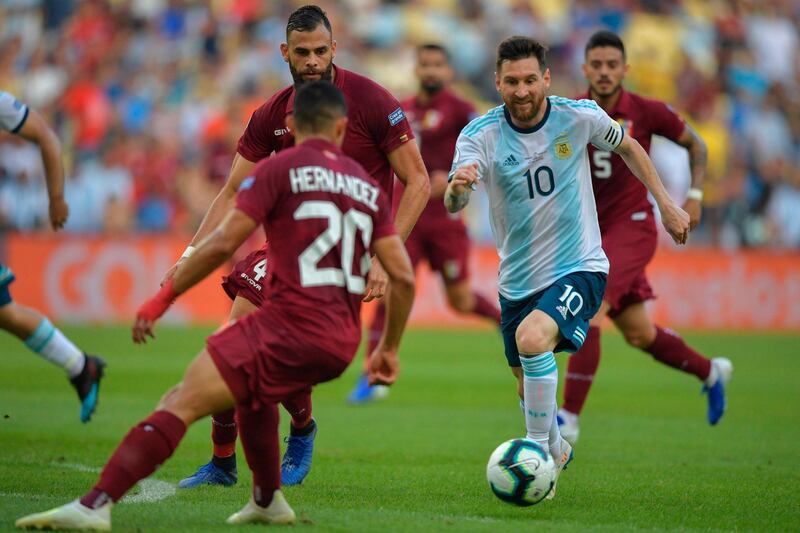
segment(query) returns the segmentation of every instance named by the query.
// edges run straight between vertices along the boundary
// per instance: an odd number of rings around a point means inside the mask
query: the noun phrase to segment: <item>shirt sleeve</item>
[[[384,154],[389,154],[401,145],[413,139],[414,135],[401,105],[389,92],[379,86],[370,96],[371,101],[368,106],[364,107],[369,128],[376,143]]]
[[[620,124],[609,116],[606,112],[595,103],[591,102],[593,105],[586,108],[590,111],[588,115],[590,121],[589,142],[599,149],[605,151],[612,151],[618,147],[622,141],[624,136],[624,131]]]
[[[263,105],[253,112],[244,132],[238,141],[237,152],[247,160],[253,162],[257,162],[269,156],[278,149],[274,132],[270,127],[269,105]]]
[[[648,109],[648,114],[651,120],[653,133],[664,137],[674,142],[678,140],[683,133],[685,128],[685,123],[681,117],[666,103],[658,101],[652,101]]]
[[[483,143],[480,138],[467,135],[462,131],[457,140],[454,155],[453,161],[450,172],[448,176],[448,182],[451,181],[454,173],[458,168],[468,164],[474,163],[478,163],[478,179],[486,179],[487,173],[488,166],[483,147]]]
[[[259,164],[256,168],[254,174],[244,179],[239,188],[235,206],[260,224],[265,222],[276,201],[277,195],[276,184],[278,180],[274,179],[275,161],[268,159]]]
[[[22,127],[26,121],[29,113],[29,108],[9,93],[0,91],[0,129],[8,131],[12,133],[17,133]]]

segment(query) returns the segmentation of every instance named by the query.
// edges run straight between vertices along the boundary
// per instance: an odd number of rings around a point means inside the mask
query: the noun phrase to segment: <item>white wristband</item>
[[[181,259],[183,259],[187,258],[193,254],[196,249],[196,247],[190,245],[186,248],[181,257]]]
[[[687,199],[699,201],[703,201],[703,192],[701,189],[697,188],[690,188],[687,193]]]

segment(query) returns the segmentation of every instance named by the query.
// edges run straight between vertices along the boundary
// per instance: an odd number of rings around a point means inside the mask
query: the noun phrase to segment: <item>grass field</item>
[[[302,486],[285,489],[287,498],[301,518],[299,529],[313,531],[569,531],[673,530],[690,531],[797,531],[800,526],[800,387],[800,337],[773,335],[688,335],[689,340],[703,351],[730,356],[736,367],[726,415],[718,427],[710,428],[705,421],[705,400],[695,379],[653,363],[650,358],[624,346],[619,335],[604,336],[604,361],[582,420],[582,433],[573,464],[562,478],[557,499],[523,510],[495,500],[485,482],[485,462],[497,443],[524,434],[524,423],[496,333],[489,331],[457,332],[411,331],[403,348],[401,379],[386,402],[355,409],[343,401],[355,378],[355,367],[338,381],[317,388],[314,408],[320,427],[312,473]],[[64,328],[78,344],[105,356],[109,364],[98,413],[89,425],[80,425],[75,395],[58,370],[30,353],[6,333],[0,339],[0,529],[11,529],[16,517],[62,504],[82,494],[128,428],[148,414],[162,393],[179,379],[188,361],[201,346],[208,330],[159,328],[157,341],[144,348],[134,347],[125,328]],[[209,488],[181,492],[157,502],[123,503],[115,507],[113,520],[116,531],[208,531],[224,529],[224,519],[248,500],[250,477],[240,452],[240,483],[231,489]],[[207,460],[210,452],[208,421],[193,427],[174,456],[153,478],[173,484]]]

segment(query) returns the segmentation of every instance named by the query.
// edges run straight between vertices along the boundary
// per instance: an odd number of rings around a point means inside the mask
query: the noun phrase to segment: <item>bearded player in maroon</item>
[[[260,163],[241,185],[235,207],[151,299],[140,308],[132,333],[135,343],[153,336],[154,323],[178,296],[220,266],[261,223],[273,244],[268,253],[270,271],[265,282],[269,290],[261,308],[209,337],[206,348],[192,361],[181,383],[166,394],[157,410],[128,433],[104,468],[94,488],[78,500],[58,508],[19,519],[17,527],[93,530],[111,530],[111,506],[139,481],[150,475],[172,455],[190,424],[203,417],[236,405],[246,457],[253,474],[252,497],[243,509],[228,518],[227,523],[293,523],[296,515],[280,491],[278,405],[282,400],[339,376],[354,357],[361,335],[360,310],[371,254],[375,254],[392,282],[392,300],[386,333],[373,356],[372,380],[391,384],[398,374],[396,352],[414,297],[414,276],[411,264],[392,223],[388,196],[363,168],[339,149],[348,122],[343,94],[327,81],[309,83],[297,92],[297,109],[287,122],[297,137],[298,146]]]
[[[694,350],[676,333],[653,323],[644,304],[655,296],[645,273],[645,268],[656,252],[657,236],[654,214],[645,189],[617,155],[589,146],[593,185],[604,250],[611,264],[603,304],[592,321],[583,347],[569,359],[564,391],[564,401],[558,415],[562,436],[574,444],[579,434],[578,420],[600,360],[600,327],[605,316],[610,317],[630,345],[648,353],[661,363],[695,376],[701,381],[708,400],[707,420],[713,425],[719,421],[725,410],[725,386],[732,376],[732,363],[726,358],[708,359]],[[705,144],[695,131],[666,104],[625,91],[622,82],[627,71],[624,46],[620,38],[612,32],[602,31],[594,34],[586,45],[584,71],[591,90],[578,98],[593,99],[649,152],[652,135],[660,135],[686,148],[689,152],[692,180],[684,209],[690,216],[690,226],[693,230],[700,221],[702,191],[707,155]]]
[[[288,19],[286,33],[287,42],[280,46],[295,83],[278,92],[254,112],[244,133],[241,137],[228,181],[213,203],[184,256],[191,254],[194,246],[214,228],[230,205],[238,186],[260,160],[294,145],[293,132],[286,125],[286,118],[293,112],[296,89],[304,83],[320,79],[329,80],[344,93],[348,106],[348,127],[342,146],[343,152],[360,163],[380,185],[387,197],[392,200],[394,174],[407,186],[395,215],[395,224],[402,239],[407,237],[427,202],[430,187],[427,174],[410,126],[398,101],[378,84],[356,73],[334,66],[336,43],[332,38],[331,25],[325,13],[318,6],[304,6],[293,12]],[[310,394],[300,393],[284,400],[282,404],[292,417],[287,449],[283,462],[283,483],[289,485],[300,483],[310,470],[317,425],[313,418]],[[179,487],[190,488],[205,484],[233,485],[237,481],[235,452],[237,432],[234,410],[212,416],[213,458],[194,474],[181,481]],[[226,292],[234,301],[229,319],[235,320],[252,312],[260,306],[270,266],[265,245],[237,264],[222,284]],[[365,292],[365,301],[383,297],[386,290],[386,277],[380,265],[374,260]]]
[[[457,139],[461,131],[476,115],[474,107],[451,91],[448,86],[453,77],[447,50],[439,44],[423,44],[417,50],[417,62],[415,74],[419,81],[418,94],[400,102],[413,130],[431,181],[431,198],[405,244],[415,268],[425,258],[432,269],[442,276],[449,306],[458,313],[479,315],[499,325],[501,312],[494,304],[472,290],[469,281],[469,262],[470,241],[467,228],[460,216],[448,213],[444,206],[443,199]],[[369,363],[369,358],[382,334],[386,315],[385,307],[380,305],[369,327],[367,349],[365,359],[365,370],[348,398],[351,403],[360,404],[384,397],[388,392],[387,386],[369,386],[366,373]],[[401,183],[395,182],[395,207],[404,189]]]

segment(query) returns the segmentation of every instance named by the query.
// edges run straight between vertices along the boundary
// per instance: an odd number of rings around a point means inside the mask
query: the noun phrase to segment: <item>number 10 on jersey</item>
[[[547,166],[541,166],[532,172],[530,168],[524,174],[527,180],[529,198],[534,199],[537,193],[540,196],[548,196],[553,192],[555,187],[554,178],[554,174],[551,168]]]

